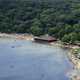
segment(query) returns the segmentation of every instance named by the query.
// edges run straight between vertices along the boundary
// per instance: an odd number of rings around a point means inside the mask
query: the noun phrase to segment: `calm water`
[[[69,80],[66,74],[67,74],[67,73],[71,68],[72,70],[72,66],[67,57],[66,54],[68,51],[69,50],[65,50],[58,47],[51,47],[47,45],[38,44],[36,43],[32,43],[31,41],[19,40],[15,40],[17,41],[10,39],[0,39],[0,80]]]

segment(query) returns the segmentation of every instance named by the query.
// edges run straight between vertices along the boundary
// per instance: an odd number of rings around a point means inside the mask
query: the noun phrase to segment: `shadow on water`
[[[14,65],[10,65],[10,67],[12,70],[15,66]]]
[[[48,42],[40,41],[33,41],[32,43],[44,45],[50,45],[50,46],[52,45]]]

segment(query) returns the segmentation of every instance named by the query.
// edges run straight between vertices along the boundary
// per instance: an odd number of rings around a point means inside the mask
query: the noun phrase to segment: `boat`
[[[49,36],[42,36],[38,37],[34,37],[34,40],[38,42],[50,42],[48,43],[53,42],[57,41],[57,39],[53,37]]]

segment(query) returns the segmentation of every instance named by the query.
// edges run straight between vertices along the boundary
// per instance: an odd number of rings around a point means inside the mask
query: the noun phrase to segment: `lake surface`
[[[30,41],[22,40],[6,39],[0,39],[0,80],[69,80],[67,74],[68,71],[72,69],[72,65],[69,61],[66,54],[68,53],[68,50],[64,49],[62,49],[59,47],[51,46],[43,44],[34,43]]]

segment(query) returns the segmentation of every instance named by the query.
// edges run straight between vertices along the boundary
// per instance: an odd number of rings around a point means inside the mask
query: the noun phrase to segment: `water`
[[[66,54],[67,54],[68,50],[65,50],[58,47],[53,47],[46,45],[44,45],[36,43],[30,42],[32,41],[20,40],[4,39],[0,39],[0,80],[69,80],[67,75],[66,75],[69,70],[72,69],[72,65],[69,61]]]

